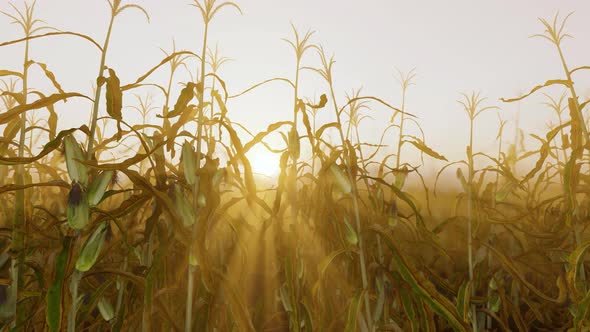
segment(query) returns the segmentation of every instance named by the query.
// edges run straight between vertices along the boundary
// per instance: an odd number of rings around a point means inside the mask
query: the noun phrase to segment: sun
[[[278,154],[273,153],[269,151],[265,148],[260,146],[254,146],[248,153],[248,158],[250,162],[252,169],[253,173],[270,177],[274,177],[278,175],[280,170],[280,158]]]

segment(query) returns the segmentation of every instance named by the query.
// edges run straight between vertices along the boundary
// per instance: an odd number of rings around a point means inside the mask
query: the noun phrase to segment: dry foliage
[[[547,31],[539,36],[556,46],[564,70],[563,77],[550,79],[521,96],[502,100],[507,103],[519,101],[549,86],[562,85],[566,90],[560,98],[547,95],[548,104],[560,121],[545,134],[533,135],[541,147],[530,152],[502,142],[505,122],[500,118],[497,155],[473,151],[474,131],[479,113],[498,109],[476,93],[463,95],[459,101],[471,124],[465,160],[448,162],[437,174],[453,169],[462,189],[458,194],[437,192],[437,183],[427,184],[418,166],[406,162],[401,153],[419,153],[423,164],[432,158],[447,161],[443,154],[430,148],[415,116],[406,111],[406,92],[414,84],[415,72],[398,73],[403,98],[397,107],[357,89],[340,102],[334,90],[334,58],[313,42],[312,31],[286,39],[295,53],[294,77],[269,79],[235,95],[217,71],[228,59],[208,47],[208,26],[220,9],[242,13],[237,3],[202,0],[192,1],[205,27],[200,52],[174,50],[133,82],[122,82],[106,61],[109,41],[122,11],[133,11],[150,19],[147,11],[138,4],[110,0],[111,15],[104,44],[82,34],[51,29],[35,16],[33,3],[1,13],[23,29],[22,39],[0,42],[0,46],[24,45],[24,65],[20,70],[0,68],[0,125],[0,186],[1,254],[0,317],[3,330],[224,331],[459,331],[556,330],[581,331],[590,329],[590,290],[587,285],[585,254],[590,245],[585,234],[590,211],[589,138],[583,111],[589,102],[578,98],[572,75],[589,67],[568,68],[562,48],[565,20],[541,21]],[[50,64],[37,62],[28,45],[41,38],[66,37],[92,43],[101,55],[94,96],[63,90]],[[234,121],[226,103],[263,85],[286,81],[294,92],[292,118],[269,125],[266,131],[253,133]],[[258,146],[280,155],[280,171],[271,189],[262,189],[246,153]],[[62,102],[76,98],[87,99],[92,106],[88,125],[57,132]],[[366,111],[376,106],[391,111],[391,122],[378,143],[363,142],[358,129],[361,121],[371,121]],[[300,71],[313,71],[326,81],[319,100],[300,94]],[[197,60],[194,78],[176,91],[175,71]],[[52,83],[52,91],[37,91],[27,72],[35,66]],[[139,113],[144,123],[132,125],[125,118],[124,105]],[[140,88],[151,88],[165,98],[161,106],[150,96],[137,95]],[[514,166],[525,159],[537,159],[530,171],[520,175]],[[263,140],[274,133],[284,137],[285,147],[272,147]],[[168,69],[169,82],[151,82],[151,73]],[[333,112],[336,122],[316,123],[317,112]],[[455,208],[432,212],[432,202]],[[409,126],[416,127],[421,136],[407,134]],[[328,132],[336,134],[336,142],[325,139]],[[149,113],[156,114],[155,121],[147,121]],[[408,186],[409,179],[421,185]]]

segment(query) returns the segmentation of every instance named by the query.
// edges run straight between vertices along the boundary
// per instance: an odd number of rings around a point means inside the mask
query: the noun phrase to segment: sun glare
[[[274,177],[278,175],[280,170],[280,156],[267,150],[266,148],[257,146],[258,147],[253,148],[250,153],[248,153],[249,160],[251,164],[252,169],[255,174],[263,175],[269,177]]]

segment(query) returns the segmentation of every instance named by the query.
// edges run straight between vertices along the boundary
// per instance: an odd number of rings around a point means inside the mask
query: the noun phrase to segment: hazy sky
[[[395,78],[397,67],[404,72],[416,67],[416,84],[410,88],[407,103],[408,111],[418,116],[425,132],[427,143],[450,159],[463,158],[468,134],[467,119],[458,102],[461,92],[479,91],[488,98],[488,105],[500,105],[503,119],[514,119],[516,107],[499,102],[499,97],[511,97],[549,79],[563,78],[563,73],[554,47],[542,39],[528,37],[544,30],[537,17],[551,18],[559,10],[563,15],[575,10],[566,29],[576,38],[565,41],[565,55],[571,67],[590,64],[590,2],[561,0],[493,1],[454,0],[446,1],[405,1],[367,0],[363,1],[307,0],[237,0],[243,11],[243,16],[232,9],[224,9],[213,21],[210,30],[210,45],[218,44],[221,54],[235,60],[222,67],[220,74],[228,83],[229,93],[236,93],[260,81],[273,77],[294,77],[294,54],[283,38],[292,38],[291,21],[303,34],[308,28],[316,32],[311,40],[335,55],[334,73],[339,105],[344,103],[344,93],[363,87],[363,95],[379,96],[397,107],[400,103],[400,88]],[[116,69],[123,84],[134,80],[164,57],[159,47],[170,52],[173,38],[178,48],[200,52],[203,25],[196,8],[189,6],[190,0],[137,0],[151,15],[150,23],[137,11],[125,12],[116,22],[106,64]],[[31,58],[49,64],[66,91],[81,91],[90,94],[99,61],[98,52],[86,42],[69,37],[32,41]],[[88,34],[102,43],[108,22],[108,4],[102,0],[37,0],[37,16],[56,28]],[[230,117],[256,132],[273,122],[292,119],[292,91],[285,84],[277,83],[257,90],[229,103]],[[542,97],[522,103],[521,126],[526,132],[545,133],[547,121],[554,118],[549,110],[541,105]],[[494,151],[498,117],[492,112],[481,117],[476,126],[476,150]],[[87,123],[91,106],[84,102],[69,102],[59,107],[61,128]],[[365,140],[376,142],[392,113],[375,103],[369,120],[363,124],[361,134]],[[22,46],[0,47],[0,64],[3,69],[18,69],[22,60]],[[302,97],[314,97],[326,92],[326,87],[309,71],[302,74]],[[0,41],[21,38],[21,32],[4,17],[0,16]],[[154,75],[150,81],[165,84],[169,73],[166,66]],[[303,60],[303,65],[319,66],[318,57],[311,51]],[[586,92],[587,72],[577,75],[579,91]],[[321,124],[334,118],[331,111],[322,111],[317,121]],[[189,80],[185,70],[180,69],[176,81]],[[0,0],[0,10],[13,11],[5,0]],[[512,130],[509,126],[506,140],[513,138]],[[37,70],[35,82],[44,81]],[[133,97],[128,97],[125,104],[133,104]],[[189,68],[193,71],[197,64],[192,61]],[[49,87],[40,83],[32,83],[38,87]],[[141,96],[147,90],[136,90]]]

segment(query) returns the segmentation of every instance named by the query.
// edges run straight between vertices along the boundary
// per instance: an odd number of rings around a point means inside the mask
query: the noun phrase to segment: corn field
[[[420,128],[420,119],[407,106],[408,91],[419,81],[415,70],[397,72],[401,100],[364,94],[360,88],[344,94],[334,87],[341,70],[314,33],[293,26],[283,45],[292,51],[291,77],[271,77],[240,91],[218,71],[231,59],[222,56],[209,37],[218,13],[242,15],[241,3],[218,0],[190,0],[187,9],[194,12],[203,31],[193,49],[163,51],[161,59],[126,83],[117,76],[123,69],[109,65],[109,45],[125,15],[139,15],[149,22],[151,13],[133,0],[103,0],[110,13],[103,40],[49,26],[35,10],[35,3],[14,1],[0,12],[0,26],[18,29],[21,38],[0,41],[0,331],[586,331],[590,330],[590,289],[587,280],[586,252],[589,248],[590,188],[590,140],[587,101],[575,80],[588,74],[589,65],[568,63],[568,20],[584,18],[560,14],[540,21],[536,42],[549,44],[562,73],[500,100],[489,99],[479,92],[457,93],[456,111],[466,115],[468,136],[463,160],[450,160],[427,144],[428,134]],[[59,72],[39,59],[34,44],[44,39],[84,44],[100,55],[99,64],[84,60],[98,74],[91,81],[93,94],[62,88]],[[229,103],[271,85],[286,85],[293,97],[283,119],[256,133],[231,118],[235,115]],[[533,97],[544,96],[544,107],[555,116],[545,132],[521,133],[507,140],[505,108]],[[372,121],[369,110],[387,111],[389,122],[377,141],[363,140],[360,124]],[[498,125],[494,152],[474,150],[480,126]],[[61,129],[70,101],[78,104],[89,121],[78,127]],[[2,52],[9,48],[23,53],[20,68],[2,62]],[[322,89],[305,96],[308,75],[322,82]],[[498,124],[480,123],[480,114],[497,113]],[[247,153],[261,150],[276,159],[258,160]],[[261,164],[277,171],[272,177],[257,174]],[[431,164],[444,165],[429,175],[425,169]],[[152,79],[155,72],[167,75],[165,82]],[[330,114],[331,122],[318,121],[320,113]],[[180,72],[190,73],[191,80],[179,80]],[[282,144],[268,144],[270,137],[278,138]],[[524,135],[535,141],[525,147]]]

